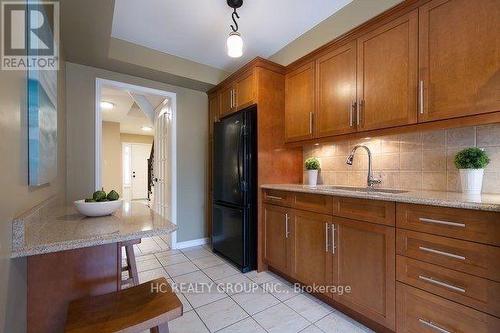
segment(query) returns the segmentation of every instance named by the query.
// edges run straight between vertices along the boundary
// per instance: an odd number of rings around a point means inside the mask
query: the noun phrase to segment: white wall
[[[95,78],[102,78],[177,93],[177,221],[178,225],[177,242],[186,241],[206,237],[205,213],[205,186],[206,178],[205,173],[208,130],[208,102],[206,93],[96,68],[67,62],[66,66],[67,78],[66,84],[67,94],[67,200],[74,200],[88,196],[94,190],[95,128]]]
[[[63,56],[61,53],[60,63],[61,67],[58,77],[58,168],[57,177],[49,184],[38,187],[28,187],[28,164],[27,103],[26,99],[27,89],[26,71],[10,71],[0,70],[0,187],[1,191],[0,202],[0,332],[19,333],[26,331],[26,299],[27,295],[26,278],[26,258],[10,260],[11,248],[12,224],[13,218],[54,195],[59,195],[64,199],[65,181],[65,121],[64,82],[65,78]]]

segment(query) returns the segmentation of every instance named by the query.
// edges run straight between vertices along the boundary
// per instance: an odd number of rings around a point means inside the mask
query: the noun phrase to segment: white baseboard
[[[196,239],[188,241],[181,242],[177,242],[174,247],[174,249],[181,249],[196,246],[204,245],[209,243],[209,238],[199,238],[201,239]]]

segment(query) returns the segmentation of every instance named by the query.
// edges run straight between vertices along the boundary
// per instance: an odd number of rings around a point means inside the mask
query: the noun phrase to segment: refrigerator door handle
[[[241,171],[241,147],[243,139],[243,124],[240,128],[240,134],[238,139],[237,152],[237,164],[238,182],[238,186],[241,192],[243,190],[242,186]]]

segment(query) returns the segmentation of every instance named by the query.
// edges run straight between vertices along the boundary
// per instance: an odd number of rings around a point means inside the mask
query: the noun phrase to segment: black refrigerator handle
[[[242,188],[241,183],[242,185],[241,176],[241,163],[240,159],[241,155],[241,147],[243,139],[243,124],[240,128],[240,133],[238,141],[237,150],[237,160],[238,180],[238,186],[241,192]]]

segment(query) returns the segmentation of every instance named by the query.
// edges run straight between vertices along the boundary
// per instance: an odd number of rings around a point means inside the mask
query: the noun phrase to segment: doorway
[[[176,94],[170,92],[99,78],[96,81],[95,117],[96,121],[95,132],[95,188],[107,191],[116,190],[124,201],[145,204],[158,213],[176,224],[177,213],[176,192]],[[176,232],[165,240],[173,249],[176,244]]]

